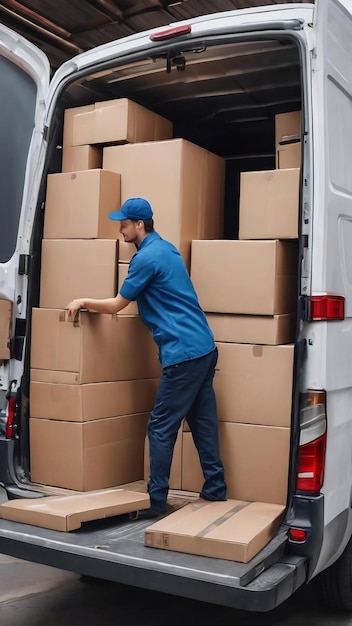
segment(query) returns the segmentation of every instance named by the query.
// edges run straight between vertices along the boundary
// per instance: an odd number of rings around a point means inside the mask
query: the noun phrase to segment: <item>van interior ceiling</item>
[[[184,50],[186,44],[153,50],[153,56],[145,57],[122,64],[101,68],[93,74],[82,77],[67,89],[63,99],[65,108],[73,107],[111,99],[126,97],[171,120],[174,126],[174,137],[184,138],[225,158],[227,163],[225,198],[224,238],[237,238],[238,226],[238,216],[234,208],[238,203],[240,171],[252,170],[275,169],[275,114],[302,109],[301,84],[301,68],[299,48],[290,37],[280,35],[277,39],[258,38],[249,40],[241,39],[234,42],[201,42],[190,51]]]

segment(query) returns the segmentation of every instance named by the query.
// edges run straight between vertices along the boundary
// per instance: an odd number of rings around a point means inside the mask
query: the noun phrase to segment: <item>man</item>
[[[168,481],[174,446],[182,420],[186,418],[198,451],[205,481],[200,496],[209,501],[226,500],[226,485],[224,479],[224,468],[219,456],[218,427],[213,380],[217,358],[217,349],[210,329],[181,256],[175,246],[164,240],[154,230],[152,209],[148,201],[142,198],[129,198],[119,210],[108,215],[111,220],[120,220],[120,231],[126,242],[134,243],[137,250],[130,263],[128,275],[116,297],[105,299],[80,298],[68,303],[69,319],[82,307],[102,313],[114,314],[126,307],[130,301],[137,301],[140,317],[151,331],[159,350],[159,356],[162,366],[162,375],[153,409],[148,422],[148,433],[150,453],[150,477],[149,481],[150,509],[139,511],[136,517],[148,519],[163,515],[167,510]]]

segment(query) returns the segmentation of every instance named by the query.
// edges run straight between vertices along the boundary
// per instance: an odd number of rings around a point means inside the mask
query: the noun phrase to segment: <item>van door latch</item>
[[[30,255],[26,255],[22,254],[19,257],[19,261],[18,274],[21,275],[29,275],[30,269],[30,259],[31,259]]]

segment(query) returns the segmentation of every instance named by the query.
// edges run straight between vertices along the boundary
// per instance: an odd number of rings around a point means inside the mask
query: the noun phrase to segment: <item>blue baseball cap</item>
[[[120,210],[109,213],[109,218],[113,220],[122,220],[126,219],[146,221],[152,219],[153,213],[150,203],[143,198],[137,197],[135,198],[131,198],[125,201],[121,207]]]

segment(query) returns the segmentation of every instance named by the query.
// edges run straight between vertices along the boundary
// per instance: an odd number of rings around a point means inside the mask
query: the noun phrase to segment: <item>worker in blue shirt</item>
[[[181,256],[176,247],[163,239],[154,230],[152,209],[148,201],[143,198],[131,198],[122,205],[121,209],[109,214],[110,219],[120,220],[120,231],[126,242],[135,243],[137,251],[131,259],[128,274],[115,298],[102,299],[78,298],[68,304],[69,319],[73,317],[79,309],[84,308],[102,313],[114,314],[122,310],[132,301],[137,301],[139,313],[142,320],[151,331],[158,348],[162,369],[162,374],[155,401],[148,423],[148,433],[150,453],[150,474],[149,483],[150,509],[139,511],[135,517],[149,519],[166,514],[169,476],[175,442],[182,420],[186,418],[198,452],[204,477],[204,483],[200,496],[209,501],[226,500],[226,488],[223,465],[219,455],[218,426],[213,381],[218,354],[214,339]]]

